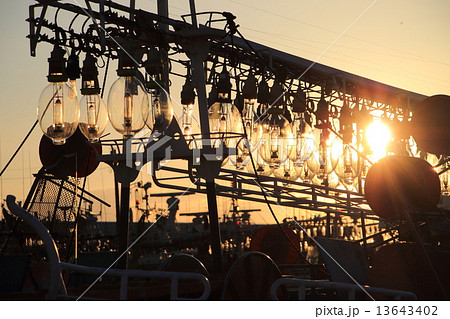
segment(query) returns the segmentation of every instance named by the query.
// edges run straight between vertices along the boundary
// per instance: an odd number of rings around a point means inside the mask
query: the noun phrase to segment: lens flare
[[[369,156],[375,162],[387,155],[387,151],[386,149],[389,142],[391,138],[391,134],[389,128],[385,125],[378,119],[374,119],[373,123],[370,124],[366,130],[366,135],[367,141],[373,153]]]

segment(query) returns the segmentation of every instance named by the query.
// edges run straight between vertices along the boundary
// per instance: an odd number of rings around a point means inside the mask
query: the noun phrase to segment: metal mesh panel
[[[51,178],[42,180],[41,187],[38,187],[33,200],[28,210],[35,215],[38,219],[42,221],[49,230],[58,247],[61,259],[65,259],[70,255],[71,243],[73,239],[73,231],[75,223],[76,213],[76,185],[77,181],[72,177],[67,180],[60,180]]]
[[[36,188],[31,190],[32,200],[26,209],[41,221],[49,230],[57,246],[62,261],[68,261],[73,255],[73,251],[74,247],[73,243],[74,237],[73,235],[78,203],[76,202],[77,182],[76,178],[60,179],[47,175],[37,176],[38,180]],[[1,242],[2,246],[1,249],[3,254],[31,254],[34,261],[44,260],[45,254],[41,242],[23,222],[15,220],[10,232],[2,238]]]

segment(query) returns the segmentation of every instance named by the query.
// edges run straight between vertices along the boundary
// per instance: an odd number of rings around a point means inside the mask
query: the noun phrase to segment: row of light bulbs
[[[238,169],[246,169],[252,173],[258,173],[262,175],[274,175],[279,178],[294,181],[300,179],[310,181],[314,178],[318,184],[335,178],[331,175],[334,171],[345,185],[353,185],[364,163],[358,160],[359,153],[349,145],[355,142],[355,135],[353,131],[353,124],[349,116],[350,109],[346,106],[342,108],[340,121],[345,143],[329,130],[328,102],[326,102],[323,93],[317,107],[315,128],[311,128],[309,115],[306,111],[307,97],[301,89],[295,95],[289,110],[286,106],[283,87],[279,81],[275,81],[271,89],[263,78],[258,85],[257,79],[251,73],[244,83],[242,91],[242,108],[235,107],[241,102],[232,103],[230,75],[224,67],[211,91],[209,98],[209,120],[211,139],[217,139],[216,145],[223,143],[228,147],[235,148],[236,154],[228,157],[223,165],[228,161]],[[187,81],[182,92],[183,114],[181,124],[184,133],[188,140],[192,133],[191,117],[194,104],[194,95],[192,85]],[[250,158],[254,158],[255,170]],[[191,97],[183,99],[183,95]]]
[[[328,104],[323,95],[317,105],[315,129],[310,126],[306,109],[307,99],[305,93],[299,88],[288,110],[284,98],[284,90],[280,81],[275,81],[271,89],[263,78],[259,84],[254,76],[250,74],[244,84],[242,91],[243,106],[239,109],[232,103],[231,94],[232,87],[229,73],[224,66],[209,96],[209,114],[210,137],[230,148],[235,148],[237,154],[227,158],[238,169],[247,168],[250,172],[254,171],[250,158],[250,153],[255,160],[256,172],[263,175],[274,174],[278,177],[293,180],[302,175],[307,179],[314,177],[320,181],[327,180],[334,171],[343,183],[351,186],[361,171],[362,163],[358,160],[359,154],[350,146],[355,144],[353,124],[349,117],[350,109],[345,102],[340,113],[340,123],[343,142],[329,130]],[[81,72],[82,80],[81,92],[82,96],[78,103],[76,89],[76,77],[71,75],[70,69],[74,59],[73,52],[66,64],[64,56],[65,52],[62,48],[55,46],[49,59],[49,84],[41,94],[38,107],[39,124],[45,135],[52,139],[55,144],[64,144],[66,139],[72,135],[78,127],[90,142],[97,142],[104,132],[109,119],[114,129],[126,138],[130,138],[147,125],[151,130],[157,126],[159,130],[164,130],[172,119],[171,98],[153,82],[150,97],[147,91],[149,81],[144,85],[138,78],[134,62],[119,54],[118,78],[113,84],[108,95],[107,108],[100,95],[100,89],[97,77],[96,58],[87,53]],[[182,115],[180,119],[182,131],[187,141],[195,139],[192,128],[192,119],[195,101],[195,92],[192,84],[188,78],[181,92]],[[152,50],[148,55],[148,61],[156,56]]]
[[[77,57],[73,52],[67,62],[64,56],[66,51],[59,46],[55,46],[49,59],[49,73],[48,77],[49,85],[42,91],[38,104],[38,120],[43,133],[57,145],[62,145],[69,137],[73,135],[78,127],[90,142],[97,142],[104,132],[109,121],[115,130],[128,139],[147,126],[152,130],[156,122],[160,124],[159,130],[167,127],[171,120],[171,100],[165,90],[156,85],[150,96],[137,76],[138,72],[132,63],[124,63],[119,61],[118,78],[112,85],[108,95],[107,108],[100,94],[100,89],[96,64],[96,58],[90,54],[86,55],[81,72],[82,82],[81,90],[82,97],[78,102],[76,80],[80,73],[73,64],[78,64]]]

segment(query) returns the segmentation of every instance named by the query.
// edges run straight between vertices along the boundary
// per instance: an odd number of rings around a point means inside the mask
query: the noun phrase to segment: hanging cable
[[[3,176],[2,175],[7,168],[20,150],[38,123],[38,120],[36,120],[27,134],[17,149],[7,163],[0,173],[0,176]]]

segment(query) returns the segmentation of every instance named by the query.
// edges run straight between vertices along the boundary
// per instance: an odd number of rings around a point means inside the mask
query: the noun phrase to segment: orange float
[[[367,175],[365,183],[365,196],[370,207],[379,216],[388,219],[401,218],[402,214],[410,210],[426,211],[435,209],[440,197],[440,181],[436,172],[428,162],[419,158],[399,156],[394,155],[383,158],[372,166]]]

